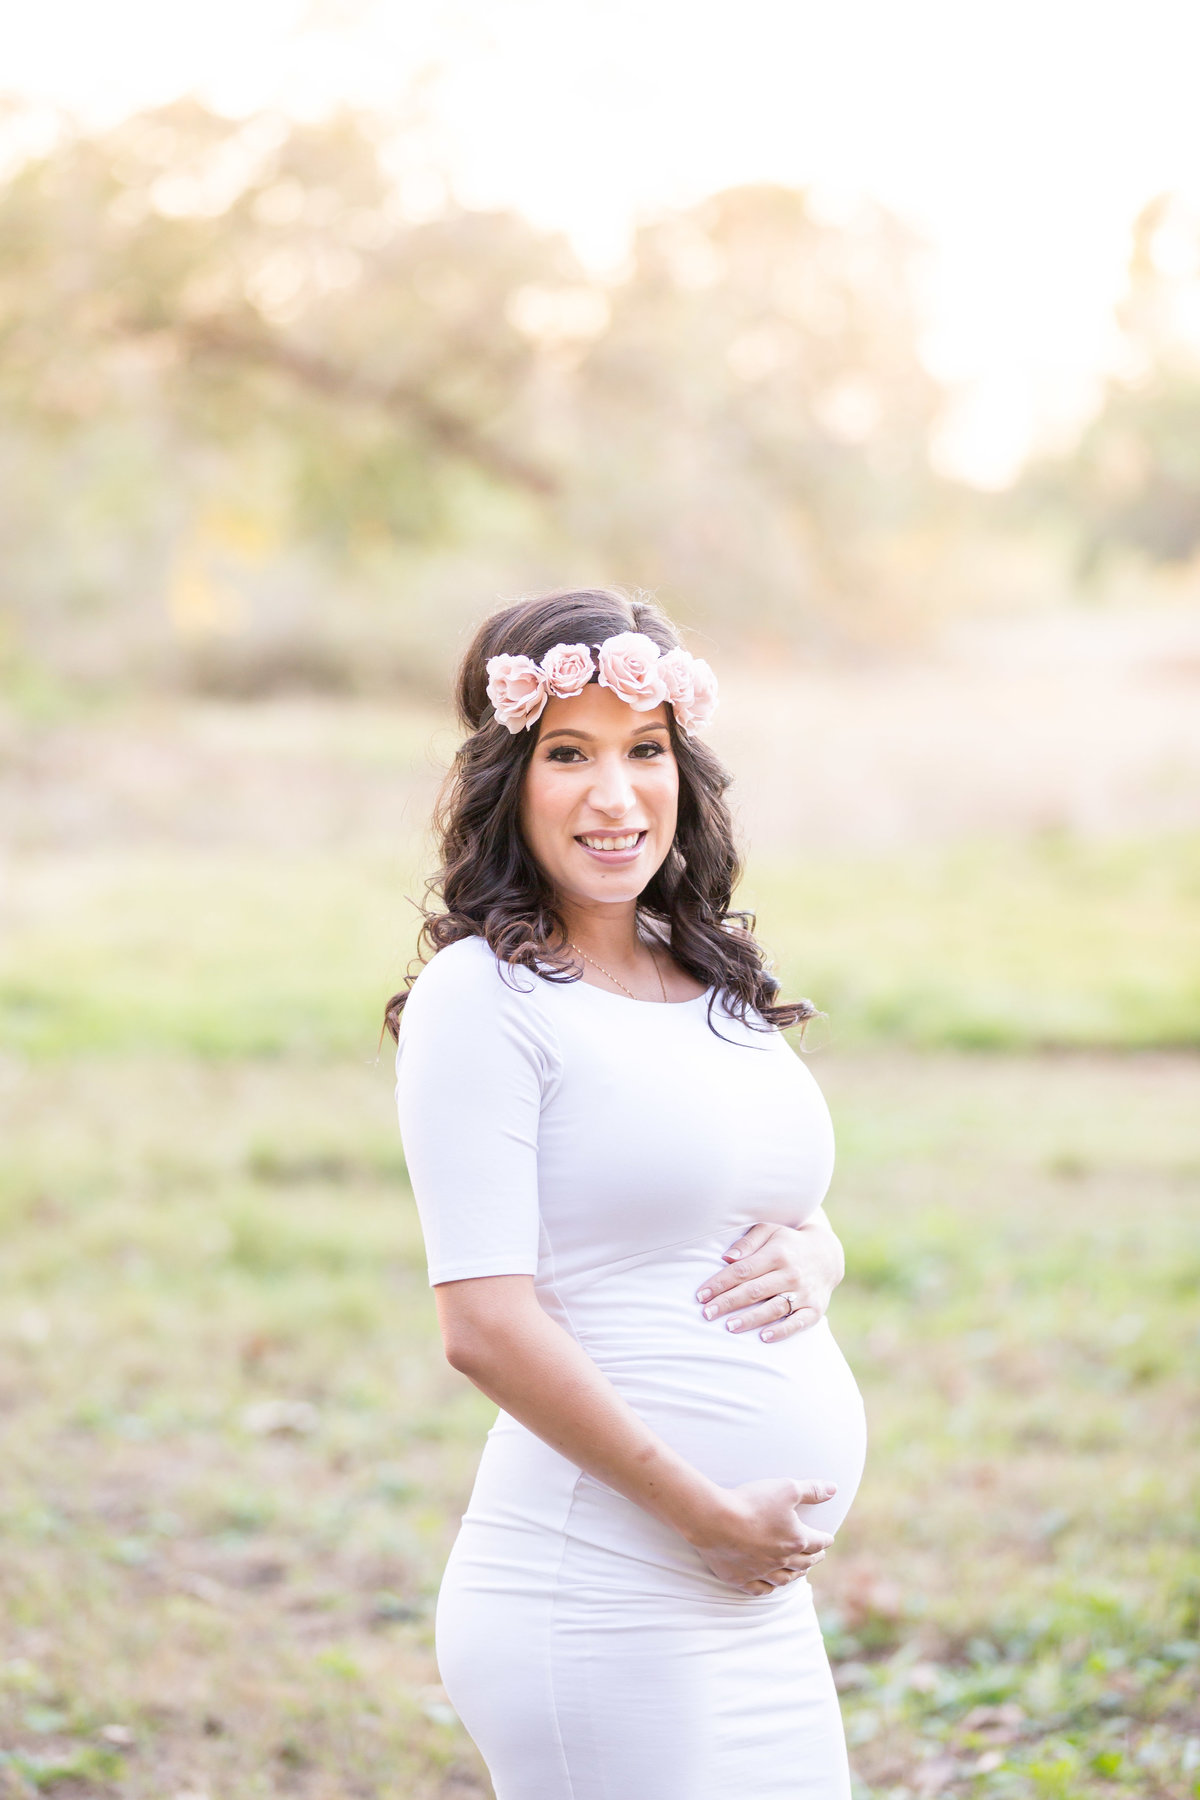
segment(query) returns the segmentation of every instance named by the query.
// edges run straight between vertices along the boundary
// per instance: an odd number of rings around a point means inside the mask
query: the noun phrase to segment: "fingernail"
[[[742,1329],[742,1322],[737,1319],[731,1319],[727,1321],[727,1328],[731,1331],[737,1331]]]
[[[742,1253],[739,1249],[734,1248],[725,1253],[725,1260],[731,1261],[739,1259]]]
[[[708,1301],[711,1297],[711,1289],[705,1288],[699,1291],[696,1298],[701,1302]]]
[[[760,1336],[763,1341],[771,1341],[776,1335],[773,1330],[768,1328],[761,1332]]]
[[[717,1316],[718,1310],[715,1304],[704,1307],[704,1315],[706,1319],[712,1319]]]

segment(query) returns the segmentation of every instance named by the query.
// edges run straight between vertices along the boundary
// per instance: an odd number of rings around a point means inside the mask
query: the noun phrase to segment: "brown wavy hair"
[[[466,733],[436,804],[433,823],[440,850],[440,867],[426,884],[426,902],[418,941],[435,953],[463,937],[482,936],[502,963],[530,968],[549,981],[580,979],[552,888],[525,843],[519,824],[520,791],[538,736],[537,728],[513,734],[497,723],[487,692],[486,661],[495,654],[523,654],[538,660],[558,642],[595,644],[624,631],[644,632],[665,652],[681,644],[677,631],[655,603],[605,588],[561,591],[507,605],[483,620],[460,663],[455,690],[458,717]],[[771,1027],[787,1029],[817,1015],[811,1000],[779,1001],[780,984],[766,967],[752,912],[731,909],[732,894],[743,871],[725,795],[733,778],[706,744],[680,731],[668,706],[670,734],[679,774],[677,829],[670,851],[637,901],[640,935],[667,948],[680,967],[713,990],[707,1015],[719,996],[731,1014],[754,1029],[764,1029],[750,1013],[757,1013]],[[410,972],[405,989],[387,1001],[383,1026],[397,1040],[400,1016],[415,976]]]

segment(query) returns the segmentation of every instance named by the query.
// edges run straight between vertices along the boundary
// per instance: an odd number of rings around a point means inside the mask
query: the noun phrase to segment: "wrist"
[[[694,1548],[701,1548],[726,1538],[734,1505],[733,1497],[730,1491],[703,1477],[699,1477],[694,1492],[689,1493],[670,1522],[683,1538]]]
[[[807,1233],[810,1237],[824,1245],[828,1263],[827,1272],[832,1279],[832,1286],[838,1286],[844,1277],[845,1271],[844,1251],[840,1240],[823,1213],[818,1212],[795,1228],[798,1232]]]

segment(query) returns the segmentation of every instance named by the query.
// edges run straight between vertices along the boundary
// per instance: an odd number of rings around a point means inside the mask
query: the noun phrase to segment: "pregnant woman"
[[[715,706],[716,680],[656,607],[597,589],[520,602],[488,617],[465,654],[456,691],[465,737],[438,814],[443,860],[422,934],[434,953],[387,1013],[397,1044],[397,1106],[448,1359],[500,1407],[441,1587],[435,1632],[442,1682],[504,1800],[844,1800],[850,1786],[840,1715],[806,1576],[846,1514],[861,1476],[866,1441],[860,1395],[823,1315],[840,1251],[820,1209],[834,1162],[830,1116],[815,1081],[780,1033],[813,1014],[808,1001],[782,1002],[746,915],[729,910],[739,868],[724,794],[731,778],[697,735]]]

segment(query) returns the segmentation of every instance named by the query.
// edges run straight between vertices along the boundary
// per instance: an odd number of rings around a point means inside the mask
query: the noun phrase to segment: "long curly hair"
[[[553,890],[525,843],[518,818],[523,781],[538,737],[537,727],[514,734],[497,724],[487,693],[487,659],[503,652],[539,659],[558,642],[594,644],[624,631],[643,632],[665,652],[681,644],[675,628],[655,603],[605,588],[561,591],[507,605],[483,620],[460,663],[455,690],[458,718],[466,733],[435,806],[433,821],[441,864],[426,884],[423,919],[417,946],[435,952],[466,936],[483,936],[501,963],[527,967],[549,981],[580,979]],[[670,734],[679,774],[677,830],[667,856],[637,900],[638,934],[666,948],[681,968],[713,990],[707,1013],[711,1029],[713,1000],[720,998],[732,1015],[753,1029],[790,1028],[818,1014],[810,1000],[778,1000],[780,984],[766,968],[752,913],[730,907],[742,869],[725,795],[733,778],[706,744],[680,731],[668,706]],[[410,969],[406,987],[387,1002],[383,1024],[394,1040],[414,974]]]

